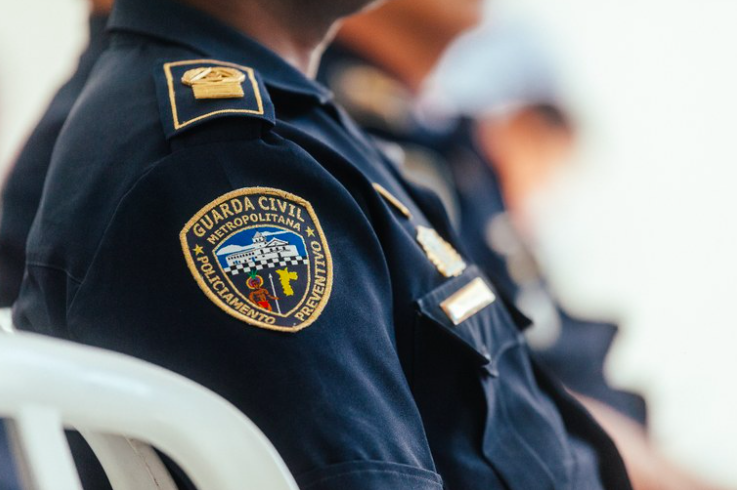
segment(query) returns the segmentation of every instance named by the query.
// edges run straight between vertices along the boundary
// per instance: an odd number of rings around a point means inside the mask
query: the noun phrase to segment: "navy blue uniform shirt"
[[[488,279],[463,256],[437,198],[406,183],[382,154],[331,100],[330,92],[306,78],[264,47],[197,11],[170,0],[118,0],[111,21],[111,46],[100,58],[55,147],[42,203],[29,237],[25,280],[13,314],[18,327],[135,355],[185,375],[224,396],[255,421],[279,450],[302,489],[565,489],[630,489],[622,461],[610,440],[583,409],[532,365],[520,328]]]
[[[498,180],[491,165],[478,151],[473,132],[473,121],[461,118],[423,114],[411,93],[388,72],[342,44],[334,43],[326,52],[322,60],[319,78],[335,92],[337,98],[362,127],[380,140],[396,144],[400,151],[397,159],[403,173],[438,192],[468,253],[500,290],[501,294],[538,322],[530,336],[536,356],[546,368],[572,390],[605,403],[644,425],[646,418],[645,402],[640,395],[611,388],[604,375],[604,363],[617,331],[613,324],[578,318],[568,314],[558,303],[548,289],[533,259],[506,217],[506,208]],[[353,82],[361,77],[365,81],[358,86]]]

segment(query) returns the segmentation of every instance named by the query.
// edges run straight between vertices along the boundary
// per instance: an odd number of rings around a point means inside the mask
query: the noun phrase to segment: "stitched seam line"
[[[26,266],[36,267],[43,268],[53,270],[64,273],[65,275],[79,286],[81,287],[82,281],[74,276],[63,267],[56,266],[44,263],[32,261],[27,261]]]
[[[87,265],[83,279],[79,284],[79,288],[70,302],[67,309],[67,315],[73,310],[78,294],[84,284],[98,257],[104,241],[110,229],[113,225],[116,217],[127,198],[148,175],[164,161],[171,156],[168,155],[157,161],[148,168],[133,182],[128,190],[122,195],[110,216],[106,227],[100,237],[90,260]]]

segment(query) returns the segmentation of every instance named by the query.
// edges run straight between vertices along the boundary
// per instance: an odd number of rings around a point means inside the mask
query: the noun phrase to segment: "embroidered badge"
[[[443,276],[448,277],[455,277],[459,275],[466,269],[467,265],[460,255],[451,244],[444,240],[435,230],[421,226],[417,226],[417,239],[429,259]]]
[[[277,189],[255,187],[241,189],[222,196],[199,211],[186,225],[180,233],[180,239],[188,266],[203,292],[218,306],[232,316],[257,327],[288,332],[296,332],[309,326],[319,317],[330,297],[332,286],[332,261],[328,245],[318,219],[310,203],[299,197]]]

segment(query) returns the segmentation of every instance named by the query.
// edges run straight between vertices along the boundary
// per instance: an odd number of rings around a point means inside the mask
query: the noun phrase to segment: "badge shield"
[[[260,188],[245,188],[222,196],[205,207],[187,223],[180,235],[183,250],[190,269],[203,292],[225,312],[249,324],[273,330],[295,332],[308,326],[317,319],[328,301],[332,287],[332,262],[328,245],[316,215],[310,204],[297,196],[276,189]]]
[[[214,252],[218,259],[218,263],[233,288],[255,305],[270,312],[287,317],[300,305],[309,287],[310,271],[308,255],[304,241],[298,234],[282,228],[263,226],[256,226],[235,233],[221,244]]]

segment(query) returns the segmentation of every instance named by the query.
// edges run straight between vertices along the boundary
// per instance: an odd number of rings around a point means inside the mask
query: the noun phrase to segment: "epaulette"
[[[210,120],[223,117],[242,117],[258,119],[271,126],[275,125],[275,114],[273,105],[258,73],[250,67],[209,59],[162,62],[155,69],[155,77],[162,121],[166,137],[170,138],[188,129]]]

